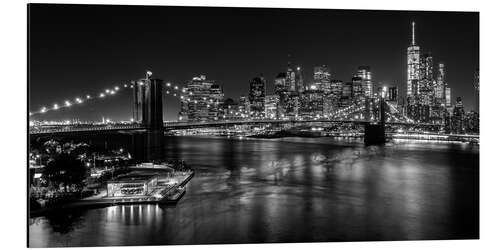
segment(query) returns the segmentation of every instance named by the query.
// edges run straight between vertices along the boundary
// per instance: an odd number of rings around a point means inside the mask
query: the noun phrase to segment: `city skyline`
[[[479,12],[444,12],[258,8],[28,4],[28,125],[27,170],[28,247],[64,247],[329,242],[479,239],[480,138],[479,89]]]
[[[452,98],[461,96],[467,110],[471,109],[474,102],[473,85],[474,72],[478,65],[478,31],[473,28],[478,18],[477,13],[367,11],[321,10],[301,19],[303,25],[316,23],[319,27],[305,28],[306,33],[317,31],[316,37],[325,37],[319,40],[311,36],[312,45],[302,35],[296,38],[301,41],[290,44],[265,41],[265,52],[245,57],[239,51],[239,55],[252,60],[240,60],[241,65],[225,60],[209,60],[212,51],[203,51],[204,46],[215,46],[218,59],[231,58],[238,55],[230,55],[232,49],[259,48],[259,44],[243,40],[253,33],[264,38],[274,38],[273,30],[288,38],[287,26],[266,29],[257,21],[253,26],[248,23],[248,17],[256,13],[266,21],[279,9],[236,9],[236,24],[221,25],[222,16],[230,16],[227,8],[212,8],[210,14],[218,28],[210,28],[210,24],[201,24],[201,37],[208,37],[200,45],[199,49],[195,48],[187,55],[202,51],[199,57],[190,57],[191,61],[173,52],[167,44],[172,43],[164,33],[156,30],[160,14],[170,13],[174,9],[180,9],[175,14],[180,15],[184,12],[191,10],[189,17],[196,20],[174,22],[166,31],[178,31],[183,34],[182,27],[189,28],[196,24],[198,8],[166,7],[151,9],[152,27],[145,25],[144,29],[151,34],[158,36],[158,43],[147,43],[138,38],[127,41],[126,34],[131,33],[128,29],[118,35],[104,34],[106,28],[130,27],[130,23],[121,23],[124,15],[145,6],[119,6],[118,11],[114,10],[113,25],[109,24],[96,28],[95,23],[108,17],[106,8],[97,9],[92,6],[72,6],[61,13],[61,7],[51,6],[44,10],[37,10],[32,12],[31,43],[32,59],[31,63],[30,110],[38,109],[42,105],[51,105],[74,95],[79,95],[84,91],[98,91],[102,88],[140,78],[145,69],[153,70],[156,76],[183,87],[194,76],[203,74],[223,86],[225,96],[236,100],[242,94],[248,94],[250,81],[262,73],[267,82],[266,91],[271,91],[275,75],[286,70],[288,61],[301,66],[306,86],[312,81],[313,68],[325,64],[331,69],[333,79],[349,81],[360,65],[370,65],[374,85],[381,82],[389,86],[396,85],[402,94],[406,83],[406,48],[411,40],[410,22],[415,20],[417,41],[424,53],[431,51],[436,64],[444,61],[446,66],[447,80],[452,89]],[[44,117],[56,119],[81,117],[94,120],[106,116],[117,120],[130,118],[131,108],[131,95],[116,97],[115,105],[102,102],[72,109],[71,115],[62,112],[45,114]],[[346,41],[322,30],[329,24],[323,20],[338,21],[339,15],[348,28],[357,28],[357,32],[350,33],[342,29],[332,29],[348,38],[358,38],[361,33],[375,38],[390,41],[346,49]],[[82,31],[89,36],[82,40],[92,40],[91,35],[98,35],[100,44],[104,44],[93,49],[81,48],[83,41],[61,49],[66,41],[82,38]],[[41,13],[53,12],[49,20],[43,20],[52,30],[53,38],[37,39],[37,35],[45,34],[36,22],[37,11]],[[154,53],[146,53],[153,48],[118,55],[99,53],[107,46],[113,51],[123,52],[124,47],[140,46],[145,44],[157,47]],[[175,120],[180,108],[178,99],[166,97],[165,120]],[[63,57],[72,56],[79,58],[102,58],[94,62],[101,67],[90,67],[93,62],[73,61],[68,65],[39,72],[50,65],[61,65]],[[225,38],[233,41],[219,53],[217,36],[237,25],[244,26]],[[65,25],[76,25],[67,37],[58,42],[53,41]],[[158,59],[155,53],[162,55],[172,53],[176,59],[172,71],[166,62]],[[295,16],[308,13],[312,10],[280,10],[280,16]],[[127,60],[119,62],[127,71],[109,62],[127,56],[134,58],[144,57],[144,61]],[[443,49],[443,43],[455,40],[467,33],[473,34],[471,38],[462,40],[462,44],[451,44]],[[72,20],[58,26],[53,23],[58,15]],[[93,12],[94,21],[87,23],[79,14]],[[440,23],[445,23],[450,27],[437,37],[431,35],[439,31]],[[349,40],[352,45],[369,44],[370,37],[360,43],[357,39]],[[379,36],[374,36],[373,26],[379,24]],[[463,61],[449,60],[456,57],[458,49]],[[115,47],[108,43],[115,39],[121,41]],[[362,23],[373,16],[378,17],[374,22]],[[81,72],[70,78],[67,73],[73,71]],[[129,29],[135,31],[142,25],[136,24]],[[117,107],[121,107],[120,112],[109,112]],[[323,48],[324,54],[313,52]],[[76,55],[62,53],[72,50]],[[395,19],[403,20],[397,23],[389,22]],[[294,20],[280,20],[286,24]],[[67,82],[72,82],[71,87],[67,88]],[[86,70],[96,74],[85,74]],[[391,46],[397,43],[401,48]],[[64,86],[64,92],[57,91]],[[299,47],[294,52],[292,46]],[[440,22],[435,23],[438,15]],[[314,46],[317,40],[320,46]],[[173,39],[181,39],[175,35]],[[342,53],[334,51],[341,49]]]

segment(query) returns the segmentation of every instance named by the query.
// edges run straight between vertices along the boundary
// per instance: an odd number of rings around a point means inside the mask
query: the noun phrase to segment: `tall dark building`
[[[360,77],[355,76],[355,77],[352,78],[353,96],[356,101],[364,100],[365,96],[365,92],[363,86],[363,79]]]
[[[251,116],[253,117],[257,117],[264,118],[265,106],[265,88],[266,82],[263,76],[261,75],[260,77],[256,77],[251,80],[250,83],[249,97],[250,107]]]
[[[300,94],[305,91],[304,79],[303,78],[302,68],[299,65],[296,69],[295,76],[295,86],[296,86],[295,90]]]
[[[388,90],[387,97],[387,101],[396,102],[397,104],[398,98],[398,88],[395,86],[391,87],[389,87]]]
[[[293,70],[291,65],[289,61],[288,63],[288,67],[287,67],[285,84],[287,91],[291,91],[292,92],[296,91],[296,80],[295,71]]]
[[[282,72],[276,76],[274,84],[274,89],[275,93],[276,93],[287,90],[286,89],[286,77],[287,77],[286,73]]]
[[[465,113],[461,97],[457,97],[456,99],[456,103],[453,109],[453,111],[451,117],[451,132],[453,133],[460,134],[464,133],[465,129]]]
[[[436,79],[436,85],[435,92],[436,102],[439,104],[443,104],[445,101],[445,67],[444,63],[439,63],[438,65],[438,69]]]
[[[476,69],[474,76],[474,80],[473,85],[475,93],[474,92],[475,101],[475,105],[474,110],[477,112],[479,112],[479,77],[479,69]]]

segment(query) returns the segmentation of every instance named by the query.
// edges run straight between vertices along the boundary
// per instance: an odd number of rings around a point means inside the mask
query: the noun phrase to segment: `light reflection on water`
[[[382,240],[478,238],[478,218],[479,154],[477,146],[466,144],[427,143],[394,141],[385,146],[364,147],[359,141],[345,141],[328,138],[294,138],[267,140],[237,140],[222,138],[167,137],[166,153],[169,157],[184,159],[196,169],[196,175],[189,184],[183,200],[175,207],[155,205],[140,205],[118,206],[80,211],[37,218],[30,225],[30,246],[74,246],[227,243]]]

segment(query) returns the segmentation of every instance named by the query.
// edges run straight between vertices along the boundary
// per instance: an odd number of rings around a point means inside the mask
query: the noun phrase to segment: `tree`
[[[48,180],[57,186],[64,185],[66,192],[68,186],[73,185],[77,186],[79,188],[83,187],[83,182],[87,176],[87,170],[82,161],[78,160],[75,156],[67,153],[62,153],[57,155],[53,160],[49,161],[43,172],[43,176]]]

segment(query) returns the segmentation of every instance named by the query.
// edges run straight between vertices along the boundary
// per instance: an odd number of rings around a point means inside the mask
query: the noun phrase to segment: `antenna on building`
[[[415,45],[415,22],[412,22],[412,45]]]

